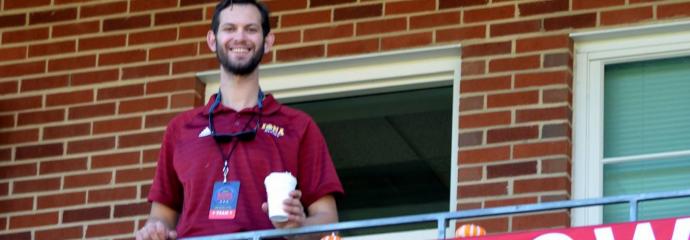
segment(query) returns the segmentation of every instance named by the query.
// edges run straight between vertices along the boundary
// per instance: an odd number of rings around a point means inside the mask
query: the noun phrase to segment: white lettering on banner
[[[564,234],[558,233],[549,233],[547,234],[546,234],[539,236],[533,240],[574,240],[568,236]]]
[[[644,223],[638,223],[636,226],[635,231],[633,236],[633,240],[655,240],[655,237],[652,228],[651,224],[648,222]]]
[[[596,240],[615,240],[612,229],[611,227],[606,227],[602,228],[596,228],[594,231],[595,236]]]
[[[672,240],[686,240],[690,239],[690,218],[683,218],[681,219],[677,219],[675,223]]]

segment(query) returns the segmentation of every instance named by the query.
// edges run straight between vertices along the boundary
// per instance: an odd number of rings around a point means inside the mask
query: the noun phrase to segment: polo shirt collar
[[[280,106],[280,103],[276,101],[272,94],[266,94],[263,100],[263,104],[262,115],[270,115],[279,110]],[[217,93],[212,95],[209,99],[207,103],[204,107],[202,113],[205,116],[207,116],[211,107],[214,103],[216,99]],[[215,113],[224,112],[228,111],[231,112],[235,112],[235,110],[229,108],[221,104],[219,104],[213,111],[215,115]],[[258,106],[254,106],[254,107],[242,109],[239,113],[258,113]]]

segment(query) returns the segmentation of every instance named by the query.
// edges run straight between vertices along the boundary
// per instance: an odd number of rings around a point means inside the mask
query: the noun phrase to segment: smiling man
[[[220,63],[220,90],[212,96],[207,104],[176,116],[168,125],[161,148],[155,177],[148,196],[152,206],[149,218],[144,226],[136,232],[136,239],[169,239],[276,228],[294,228],[304,226],[337,222],[338,215],[334,196],[342,194],[343,190],[330,157],[324,138],[313,120],[303,112],[281,105],[269,94],[264,94],[260,89],[258,66],[264,54],[269,52],[275,40],[268,21],[268,10],[261,4],[251,0],[224,0],[217,5],[207,37],[208,48],[215,52]],[[272,222],[267,214],[264,178],[272,172],[290,172],[297,180],[297,187],[283,203],[283,208],[288,214],[288,220],[283,222]]]

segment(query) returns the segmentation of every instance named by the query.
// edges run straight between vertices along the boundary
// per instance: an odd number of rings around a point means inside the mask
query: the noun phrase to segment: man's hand
[[[157,240],[176,239],[177,235],[176,231],[169,229],[162,221],[158,221],[154,220],[153,221],[149,220],[142,229],[136,232],[136,240]]]
[[[283,205],[283,209],[288,215],[288,221],[284,222],[273,222],[273,225],[277,228],[283,229],[286,228],[296,228],[301,227],[305,225],[306,214],[305,213],[304,208],[300,200],[302,193],[298,190],[293,190],[289,195],[290,198],[284,200]],[[268,214],[268,204],[264,202],[262,205],[262,210]]]

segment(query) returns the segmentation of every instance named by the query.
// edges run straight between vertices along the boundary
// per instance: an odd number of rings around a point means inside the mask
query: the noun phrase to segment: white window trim
[[[457,163],[459,118],[461,49],[459,44],[438,46],[334,58],[312,60],[279,64],[264,65],[260,66],[260,83],[262,90],[271,93],[283,103],[295,102],[405,90],[444,86],[453,86],[451,157],[451,174],[449,211],[457,211]],[[417,239],[435,238],[439,235],[436,229],[403,232],[347,238],[360,240],[371,239],[397,239],[401,236]],[[219,83],[219,70],[198,73],[197,77],[206,83],[205,94],[207,98],[218,91]],[[454,233],[455,224],[451,223],[447,233]]]
[[[598,198],[603,196],[603,163],[639,160],[639,156],[627,158],[617,158],[603,159],[603,100],[604,66],[610,64],[677,57],[690,55],[690,22],[679,22],[601,31],[570,34],[575,43],[574,97],[573,140],[573,186],[572,191],[574,199]],[[602,207],[575,208],[572,212],[572,225],[577,226],[602,224]],[[683,154],[676,152],[667,155]]]

